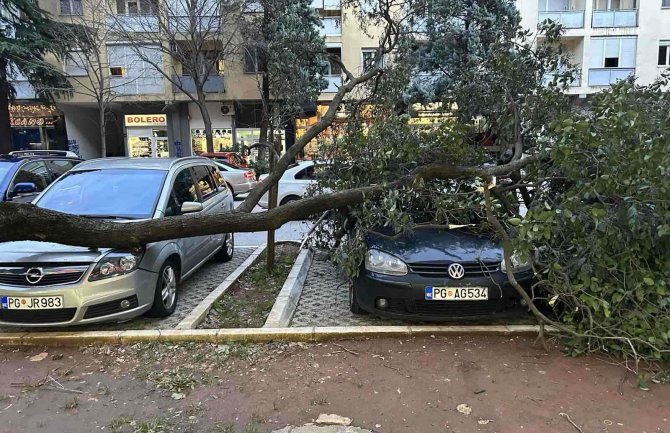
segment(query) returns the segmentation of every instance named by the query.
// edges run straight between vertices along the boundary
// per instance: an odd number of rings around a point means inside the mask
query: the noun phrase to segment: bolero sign
[[[134,127],[157,126],[167,126],[167,116],[164,114],[149,114],[147,115],[125,115],[125,123],[126,127]]]

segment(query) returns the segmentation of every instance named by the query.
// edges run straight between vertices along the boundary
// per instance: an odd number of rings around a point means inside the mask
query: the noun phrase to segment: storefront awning
[[[54,125],[60,114],[54,105],[48,104],[33,104],[19,103],[19,104],[9,104],[10,121],[11,127],[22,128],[50,127]]]

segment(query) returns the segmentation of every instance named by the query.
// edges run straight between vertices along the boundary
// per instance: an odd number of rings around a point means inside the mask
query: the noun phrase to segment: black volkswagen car
[[[369,313],[384,317],[424,321],[440,321],[453,319],[474,318],[498,313],[521,303],[521,298],[508,281],[505,271],[502,248],[497,242],[486,236],[462,229],[430,229],[418,230],[399,237],[369,236],[366,240],[368,249],[365,260],[358,277],[354,279],[349,292],[349,302],[351,311],[356,314]],[[528,291],[533,275],[530,266],[513,257],[515,277]]]

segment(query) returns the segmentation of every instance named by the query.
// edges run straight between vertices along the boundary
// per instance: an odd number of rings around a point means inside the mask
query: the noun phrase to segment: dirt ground
[[[639,389],[637,380],[620,367],[598,357],[566,358],[556,346],[547,354],[532,345],[532,338],[471,336],[467,337],[351,340],[319,344],[277,343],[263,345],[163,344],[65,349],[30,347],[0,347],[0,433],[37,432],[171,432],[256,433],[273,431],[288,424],[299,425],[313,421],[321,412],[351,417],[354,425],[379,432],[501,433],[538,432],[576,433],[611,432],[670,432],[670,385],[653,385],[647,392]]]

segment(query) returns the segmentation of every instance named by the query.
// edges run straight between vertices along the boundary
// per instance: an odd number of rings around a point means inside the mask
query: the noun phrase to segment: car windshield
[[[13,165],[15,163],[5,162],[0,162],[0,181],[2,181],[7,173],[8,173],[10,169]]]
[[[165,171],[134,169],[107,169],[103,170],[77,171],[69,173],[60,179],[47,191],[43,194],[36,204],[39,207],[65,213],[91,217],[108,218],[140,219],[152,217],[166,175]]]

